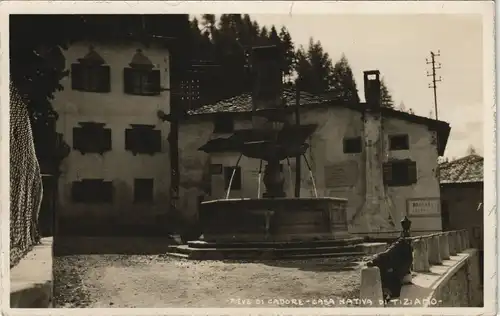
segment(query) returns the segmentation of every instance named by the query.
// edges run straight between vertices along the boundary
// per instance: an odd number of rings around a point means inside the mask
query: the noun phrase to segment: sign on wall
[[[407,212],[408,216],[419,217],[430,217],[441,216],[440,211],[440,198],[416,198],[414,199],[407,199]]]
[[[327,166],[325,166],[325,184],[327,188],[346,187],[355,185],[358,179],[358,163],[355,161],[349,161]]]

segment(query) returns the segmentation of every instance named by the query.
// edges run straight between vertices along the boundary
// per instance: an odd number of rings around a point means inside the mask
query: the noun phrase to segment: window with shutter
[[[105,181],[102,179],[83,179],[80,181],[76,181],[72,183],[72,200],[76,203],[94,204],[113,203],[113,186],[111,181]]]
[[[236,169],[233,180],[231,184],[231,190],[241,190],[242,184],[241,171],[241,167],[236,167]],[[226,190],[230,187],[229,186],[233,172],[233,170],[235,170],[235,167],[224,167],[225,188]]]
[[[126,94],[148,96],[155,95],[159,95],[161,92],[161,75],[160,70],[140,69],[131,68],[127,67],[128,68],[124,68],[124,91]]]
[[[111,129],[105,128],[103,123],[85,122],[80,122],[81,127],[77,127],[73,128],[73,148],[83,154],[92,153],[104,154],[106,152],[112,149]]]
[[[389,186],[409,186],[413,184],[417,183],[417,171],[416,162],[409,160],[401,160],[399,161],[393,161],[385,163],[383,167],[384,179],[384,183]]]
[[[89,92],[102,93],[106,93],[111,91],[111,86],[110,67],[105,65],[100,65],[80,63],[75,63],[71,65],[71,71],[72,89],[82,91]]]
[[[139,154],[148,154],[152,155],[156,153],[161,152],[162,148],[161,143],[161,131],[155,130],[153,125],[139,125],[133,124],[131,129],[125,129],[125,148],[127,151],[131,151],[134,155]]]

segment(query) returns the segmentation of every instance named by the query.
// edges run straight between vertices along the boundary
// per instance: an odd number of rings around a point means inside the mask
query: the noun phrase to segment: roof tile
[[[442,163],[439,165],[440,175],[440,183],[460,183],[483,182],[483,164],[484,158],[480,156],[476,155],[470,155],[448,162]]]

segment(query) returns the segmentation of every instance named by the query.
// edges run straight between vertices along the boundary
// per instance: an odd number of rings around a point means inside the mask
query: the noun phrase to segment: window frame
[[[388,136],[389,140],[389,150],[392,151],[409,150],[410,148],[409,134],[394,134],[394,135],[390,135]],[[400,140],[404,139],[405,144],[403,145],[405,146],[395,146],[393,143],[395,139],[397,140],[399,139]]]
[[[159,69],[155,69],[132,67],[124,67],[123,72],[123,81],[124,93],[128,95],[147,96],[156,96],[161,94],[161,73]],[[139,89],[134,81],[138,77],[140,78]],[[146,88],[146,87],[144,87],[148,85],[152,87]]]
[[[125,150],[131,152],[135,155],[140,154],[146,154],[153,155],[157,153],[161,153],[163,145],[162,142],[162,130],[156,129],[154,125],[148,125],[130,124],[131,128],[125,129]],[[152,146],[150,148],[145,144],[149,144]],[[147,139],[150,137],[155,139]],[[149,132],[149,136],[147,135]]]
[[[416,162],[411,160],[393,160],[383,164],[383,176],[384,184],[390,187],[406,187],[414,185],[418,182],[418,170]],[[402,166],[406,166],[405,171],[406,176],[403,180],[401,177],[401,170],[394,170],[394,169]],[[397,175],[398,178],[395,178],[394,175]]]
[[[72,182],[71,193],[71,201],[76,204],[89,204],[93,205],[112,204],[114,203],[114,187],[112,181],[106,181],[103,179],[80,179],[82,180]],[[94,186],[90,185],[94,182]],[[96,188],[95,184],[99,184]],[[107,191],[110,194],[106,194]]]
[[[109,128],[105,128],[105,123],[87,122],[79,122],[79,126],[72,128],[72,149],[78,151],[83,155],[96,153],[102,155],[107,152],[112,150],[112,130]],[[99,142],[94,141],[99,138]]]
[[[363,152],[362,139],[362,137],[361,136],[358,136],[354,137],[345,137],[343,140],[343,153],[346,154],[358,154]],[[348,142],[352,142],[350,141],[358,141],[359,143],[359,151],[348,151]]]
[[[72,90],[84,92],[95,93],[107,93],[111,92],[111,75],[110,66],[106,65],[99,65],[90,63],[80,62],[75,63],[71,64],[71,78]],[[96,83],[92,82],[96,81]]]

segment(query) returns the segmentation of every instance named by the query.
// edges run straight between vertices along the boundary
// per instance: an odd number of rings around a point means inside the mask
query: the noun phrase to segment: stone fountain
[[[297,125],[288,120],[290,107],[285,106],[282,101],[281,74],[279,67],[279,51],[275,46],[254,48],[252,52],[252,70],[254,79],[252,129],[237,130],[230,138],[213,139],[199,149],[208,153],[219,152],[239,152],[238,165],[242,156],[260,160],[258,198],[229,199],[233,176],[230,180],[226,198],[202,202],[199,209],[199,222],[203,236],[203,240],[187,242],[184,253],[193,257],[193,253],[211,250],[216,258],[225,257],[281,257],[285,253],[299,255],[312,252],[318,254],[319,248],[332,247],[338,250],[341,245],[349,252],[359,253],[360,238],[352,238],[348,232],[346,199],[327,197],[305,197],[287,197],[284,188],[285,179],[281,162],[298,156],[303,158],[309,169],[311,169],[305,154],[309,147],[306,141],[314,132],[316,128],[315,124]],[[265,193],[259,194],[263,161],[265,165],[262,181],[265,187]],[[198,258],[208,258],[201,254]]]

